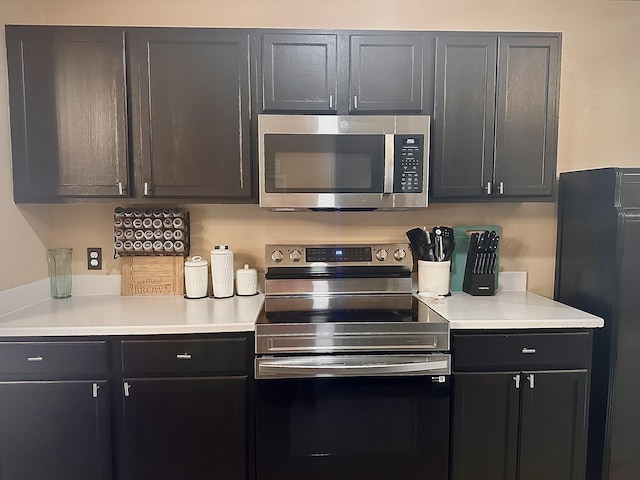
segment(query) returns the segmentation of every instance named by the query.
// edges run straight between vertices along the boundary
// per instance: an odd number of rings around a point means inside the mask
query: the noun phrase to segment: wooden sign
[[[130,257],[122,257],[122,271],[121,294],[125,296],[140,295],[146,296],[163,295],[184,295],[184,257],[180,256],[132,256]]]

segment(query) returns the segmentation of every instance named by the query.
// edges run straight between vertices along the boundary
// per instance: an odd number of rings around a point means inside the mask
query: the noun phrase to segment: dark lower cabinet
[[[215,478],[230,480],[250,480],[254,474],[253,447],[252,366],[253,350],[249,335],[244,334],[221,334],[201,336],[188,335],[141,337],[130,337],[114,342],[122,386],[119,399],[118,458],[118,471],[122,480],[155,480],[167,478],[187,478],[191,480],[208,480]]]
[[[0,341],[0,480],[110,480],[112,476],[111,435],[111,416],[106,343],[97,339],[79,341],[31,339]]]
[[[127,480],[155,480],[165,478],[187,478],[191,480],[208,480],[212,478],[222,478],[226,480],[247,480],[247,414],[246,410],[247,382],[246,377],[212,378],[174,378],[124,379],[125,467]]]
[[[560,61],[560,34],[487,34],[459,32],[436,34],[436,43],[433,154],[431,160],[431,197],[436,201],[515,201],[551,199],[554,192],[556,169]]]
[[[471,373],[454,374],[453,425],[451,479],[456,480],[472,479],[477,480],[504,480],[516,478],[517,446],[519,411],[519,392],[514,387],[511,374]]]
[[[0,478],[6,480],[111,480],[111,448],[108,382],[104,381],[84,381],[46,381],[0,382]]]
[[[544,371],[485,373],[459,373],[454,376],[454,419],[452,447],[452,480],[557,480],[583,480],[585,473],[587,390],[587,372],[583,370],[573,371]]]
[[[588,330],[523,333],[524,332],[504,332],[486,333],[470,331],[452,334],[453,356],[453,407],[451,449],[451,480],[584,480],[586,472],[586,449],[592,333]]]

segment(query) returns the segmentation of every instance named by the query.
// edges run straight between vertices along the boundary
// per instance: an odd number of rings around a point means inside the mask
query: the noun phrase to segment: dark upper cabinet
[[[142,200],[177,198],[199,201],[253,202],[250,121],[249,30],[140,28],[136,29],[84,27],[6,26],[13,152],[14,196],[15,202],[50,202],[127,197]]]
[[[350,111],[384,111],[421,112],[423,108],[423,34],[398,34],[394,35],[350,35],[349,89],[350,93],[349,106]]]
[[[127,141],[128,132],[125,69],[125,36],[122,28],[17,26],[7,25],[6,32],[14,186],[14,198],[16,202],[55,202],[70,197],[80,198],[128,196],[130,192]]]
[[[276,112],[341,114],[356,113],[430,113],[433,84],[433,53],[434,39],[431,33],[356,33],[345,31],[330,33],[294,32],[263,33],[261,37],[261,82],[259,96],[263,99],[258,109],[266,113]]]
[[[478,34],[468,35],[458,34],[437,34],[436,44],[433,154],[431,160],[431,196],[435,201],[494,200],[512,201],[549,199],[553,196],[556,173],[556,163],[560,58],[560,34]]]
[[[262,37],[262,87],[263,95],[262,110],[266,112],[274,111],[335,112],[337,95],[337,34],[305,34],[265,33]]]
[[[134,110],[133,116],[135,156],[139,158],[137,173],[138,196],[149,197],[206,198],[234,201],[248,201],[252,196],[250,141],[249,34],[247,30],[149,28],[132,30],[131,36],[136,45],[133,55],[132,94]]]

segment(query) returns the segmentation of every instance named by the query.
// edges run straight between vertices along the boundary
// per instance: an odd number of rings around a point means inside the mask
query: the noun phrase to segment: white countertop
[[[254,331],[255,322],[261,309],[264,299],[264,294],[243,297],[237,296],[226,299],[186,299],[181,296],[131,296],[109,295],[75,295],[67,299],[48,299],[25,308],[0,317],[0,337],[31,336],[131,335],[146,334],[184,334]]]
[[[180,296],[75,295],[68,299],[58,300],[49,298],[22,309],[0,316],[0,337],[35,336],[80,336],[213,333],[253,331],[264,300],[262,293],[255,296],[245,297],[236,296],[226,299],[186,299]],[[451,329],[525,329],[548,328],[601,328],[604,323],[601,318],[526,291],[498,291],[495,296],[472,296],[462,292],[453,292],[452,296],[439,299],[419,298],[437,313],[449,321]]]
[[[463,292],[453,292],[451,296],[440,299],[431,299],[419,297],[421,301],[449,321],[451,329],[525,329],[548,328],[598,328],[604,325],[603,319],[577,309],[527,291],[499,291],[493,296],[473,296]]]

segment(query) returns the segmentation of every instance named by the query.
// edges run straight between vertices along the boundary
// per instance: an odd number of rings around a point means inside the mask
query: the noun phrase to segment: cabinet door
[[[350,40],[350,93],[349,110],[358,112],[379,111],[408,112],[421,112],[423,108],[423,53],[422,34],[406,34],[404,35],[351,35]]]
[[[587,370],[578,371],[528,372],[523,373],[522,395],[520,457],[518,480],[584,480],[586,470],[587,381]]]
[[[139,480],[170,478],[187,478],[191,480],[209,480],[213,478],[222,478],[226,480],[247,480],[247,392],[246,377],[220,377],[216,378],[183,378],[125,379],[124,415],[125,421],[125,445],[126,479]]]
[[[262,92],[263,98],[262,107],[263,111],[336,112],[337,96],[337,36],[330,34],[263,34],[262,39]]]
[[[498,59],[499,70],[497,95],[495,169],[495,194],[506,197],[551,196],[555,182],[556,172],[558,101],[560,42],[558,37],[543,37],[501,36],[499,40]]]
[[[14,198],[16,202],[60,201],[65,197],[111,197],[129,194],[124,33],[121,28],[6,26],[14,185]]]
[[[519,391],[516,387],[515,373],[463,373],[454,374],[454,387],[452,441],[452,480],[515,480],[517,456],[519,404]]]
[[[452,35],[437,35],[436,42],[435,88],[433,156],[431,160],[431,195],[434,199],[486,197],[491,194],[492,187],[487,188],[493,178],[495,102],[497,40],[495,35],[462,36]]]
[[[154,29],[136,29],[137,49],[134,61],[136,71],[134,92],[137,111],[134,121],[141,136],[137,150],[141,158],[142,170],[140,184],[143,196],[250,200],[252,192],[250,154],[249,65],[249,34],[241,31],[185,29]]]
[[[0,382],[0,478],[10,480],[107,480],[111,478],[111,471],[108,388],[106,382],[78,381],[58,382]]]

